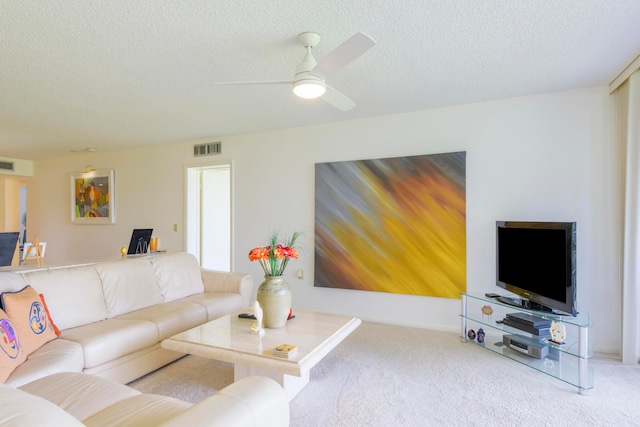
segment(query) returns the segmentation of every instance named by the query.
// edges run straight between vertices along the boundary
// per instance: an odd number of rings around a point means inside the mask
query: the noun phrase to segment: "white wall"
[[[252,273],[257,287],[263,277],[259,265],[247,261],[248,250],[263,243],[270,231],[280,229],[284,235],[296,230],[306,231],[301,259],[290,263],[286,275],[294,293],[294,308],[355,314],[366,320],[458,330],[460,301],[456,300],[313,287],[314,163],[321,162],[394,157],[466,150],[467,154],[467,291],[472,292],[495,291],[495,220],[578,221],[578,298],[580,311],[590,312],[594,323],[593,335],[598,351],[619,352],[620,343],[620,210],[619,153],[612,141],[610,103],[605,86],[601,87],[404,114],[223,138],[222,155],[216,159],[234,161],[234,270]],[[41,240],[48,242],[47,262],[66,262],[84,259],[117,256],[119,247],[127,244],[133,227],[153,227],[162,247],[174,252],[183,249],[184,166],[200,162],[192,157],[193,141],[152,148],[84,155],[36,163],[34,183],[30,188],[29,220],[35,237],[36,228]],[[94,226],[70,224],[70,173],[80,171],[86,164],[116,170],[116,225]],[[306,271],[304,280],[294,278],[298,268]],[[173,223],[178,223],[180,232],[173,232]]]

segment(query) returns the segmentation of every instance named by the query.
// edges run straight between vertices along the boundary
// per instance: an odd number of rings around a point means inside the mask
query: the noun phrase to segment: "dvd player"
[[[503,343],[508,347],[522,354],[539,359],[543,359],[548,355],[549,349],[546,345],[540,343],[524,337],[506,334],[503,337]]]
[[[517,312],[519,313],[510,313],[506,314],[506,318],[513,322],[517,322],[527,326],[539,328],[546,328],[550,327],[551,320],[538,316]]]
[[[545,338],[551,338],[550,327],[543,327],[545,328],[539,327],[529,326],[519,322],[513,321],[511,318],[507,317],[503,321],[503,325],[516,329],[527,332],[533,335]]]

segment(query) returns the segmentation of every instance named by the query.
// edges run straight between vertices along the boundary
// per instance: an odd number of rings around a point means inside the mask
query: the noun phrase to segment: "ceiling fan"
[[[349,98],[337,90],[326,84],[325,79],[352,62],[374,46],[376,42],[371,38],[363,33],[359,32],[344,42],[319,62],[316,61],[312,54],[312,49],[318,45],[321,39],[316,32],[304,32],[298,35],[298,41],[306,48],[306,54],[296,68],[293,80],[256,81],[216,83],[218,85],[256,85],[287,84],[292,85],[294,94],[302,98],[311,99],[320,97],[329,104],[343,111],[347,111],[355,107],[355,103]]]

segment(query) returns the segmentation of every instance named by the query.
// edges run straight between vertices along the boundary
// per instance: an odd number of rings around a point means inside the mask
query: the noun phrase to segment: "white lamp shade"
[[[317,98],[321,96],[325,93],[326,89],[324,81],[316,79],[303,79],[295,82],[293,86],[293,91],[296,96],[307,99],[312,99]]]

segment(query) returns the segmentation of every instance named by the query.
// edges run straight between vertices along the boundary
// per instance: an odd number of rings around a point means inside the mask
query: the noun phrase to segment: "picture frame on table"
[[[95,170],[88,172],[81,172],[71,175],[71,221],[75,224],[111,224],[115,223],[115,206],[114,169],[108,169],[106,170]]]

